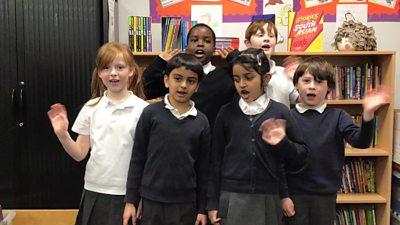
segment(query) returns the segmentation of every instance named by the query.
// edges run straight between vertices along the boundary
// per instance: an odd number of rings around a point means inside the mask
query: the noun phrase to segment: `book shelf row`
[[[135,52],[151,52],[152,50],[152,44],[151,21],[151,17],[137,16],[130,16],[128,19],[128,35],[129,45],[132,51]]]
[[[379,86],[381,83],[382,70],[380,66],[366,63],[362,65],[348,66],[335,66],[335,73],[336,89],[332,91],[328,97],[330,99],[363,99],[366,93],[371,90]]]
[[[375,193],[375,164],[374,160],[370,159],[356,158],[358,159],[350,158],[346,162],[342,170],[342,185],[339,191],[341,193]]]
[[[374,207],[374,205],[368,205],[362,208],[358,207],[338,207],[336,211],[335,225],[376,225],[376,215]]]
[[[198,21],[186,21],[181,17],[161,17],[161,43],[162,51],[167,51],[173,49],[180,49],[185,52],[187,44],[187,35],[192,26],[196,25]],[[130,47],[133,52],[152,52],[152,33],[151,35],[152,20],[150,16],[128,16],[128,38]],[[216,37],[216,50],[217,50],[223,47],[230,47],[235,49],[239,49],[239,38],[235,37]]]

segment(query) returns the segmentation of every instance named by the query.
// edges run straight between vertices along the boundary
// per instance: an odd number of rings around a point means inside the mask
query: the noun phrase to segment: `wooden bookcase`
[[[375,208],[376,219],[377,225],[385,225],[390,224],[390,204],[391,188],[392,162],[394,111],[394,102],[395,62],[395,57],[396,53],[393,51],[350,51],[348,52],[277,52],[273,55],[272,59],[276,61],[277,65],[281,65],[284,58],[290,55],[296,55],[305,58],[311,56],[320,56],[329,61],[332,65],[345,66],[353,66],[359,64],[371,63],[382,67],[382,84],[391,88],[391,103],[381,108],[377,113],[379,117],[378,138],[378,143],[375,148],[363,149],[354,149],[356,148],[346,149],[345,153],[346,157],[375,157],[376,174],[375,181],[376,193],[368,194],[339,194],[337,200],[338,205],[345,204],[373,204]],[[350,113],[362,113],[362,100],[330,100],[327,104],[343,108]],[[153,61],[160,52],[149,52],[147,53],[135,53],[135,59],[140,68],[144,68]],[[220,56],[215,55],[212,60],[215,65],[226,65],[226,63]]]

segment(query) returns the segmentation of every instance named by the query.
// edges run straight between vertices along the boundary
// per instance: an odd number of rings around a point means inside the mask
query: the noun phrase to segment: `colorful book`
[[[288,39],[288,52],[319,52],[323,51],[323,11],[300,11],[298,12],[289,12]]]
[[[128,19],[128,29],[129,43],[130,47],[133,52],[146,52],[151,51],[152,47],[150,46],[152,45],[151,38],[152,38],[151,33],[151,17],[137,16],[129,16]]]
[[[235,37],[216,37],[216,43],[215,48],[216,50],[220,49],[224,47],[230,47],[234,49],[238,49],[239,47],[239,38]]]

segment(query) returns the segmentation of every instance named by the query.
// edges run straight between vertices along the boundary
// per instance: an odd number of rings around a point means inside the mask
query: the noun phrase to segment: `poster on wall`
[[[154,23],[160,23],[160,18],[167,16],[177,16],[182,17],[185,22],[191,20],[191,12],[192,6],[199,5],[221,5],[223,10],[222,16],[222,20],[224,23],[229,22],[247,22],[251,21],[252,14],[253,15],[263,14],[263,0],[149,0],[150,8],[150,15]],[[167,7],[163,7],[164,4]]]
[[[391,8],[394,8],[396,6],[396,2],[398,1],[395,0],[369,0],[369,2],[383,6]]]
[[[288,24],[288,12],[294,11],[293,10],[293,0],[264,0],[264,5],[263,14],[275,14],[275,24],[281,26],[287,26]]]
[[[353,21],[364,23],[362,24],[367,25],[368,21],[368,17],[367,15],[368,9],[368,5],[366,4],[339,4],[337,5],[336,26],[336,30],[340,27],[341,27],[344,21],[354,20]]]
[[[208,25],[212,28],[216,35],[217,36],[222,36],[222,16],[223,12],[222,9],[222,5],[192,5],[191,12],[191,21],[195,21],[198,23],[203,23]]]
[[[400,7],[399,0],[371,0],[363,1],[349,0],[301,0],[293,2],[293,10],[296,12],[300,10],[317,10],[315,9],[323,10],[325,15],[324,22],[336,22],[336,8],[338,4],[357,3],[362,3],[368,5],[368,22],[375,22],[392,21],[396,22],[400,21]],[[316,1],[320,1],[322,4],[314,5]]]

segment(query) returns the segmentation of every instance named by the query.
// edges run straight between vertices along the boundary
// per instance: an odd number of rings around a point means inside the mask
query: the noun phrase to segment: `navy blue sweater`
[[[284,178],[286,172],[296,170],[304,165],[308,154],[308,149],[296,123],[290,114],[288,109],[285,105],[271,100],[266,110],[251,120],[244,114],[236,100],[222,107],[217,117],[213,133],[211,160],[212,164],[211,178],[208,193],[207,209],[218,209],[219,194],[221,190],[240,193],[259,193],[276,194],[280,193],[282,197],[287,197],[287,189]],[[286,120],[286,136],[281,142],[274,146],[268,144],[261,139],[262,134],[259,130],[261,123],[270,118],[282,119]]]
[[[294,108],[290,112],[296,120],[305,138],[310,150],[309,161],[305,170],[295,175],[287,174],[287,180],[290,194],[315,194],[319,195],[332,194],[336,193],[341,186],[342,170],[345,158],[344,154],[345,146],[344,139],[355,148],[369,148],[373,134],[373,121],[367,122],[362,122],[361,128],[355,124],[352,117],[342,109],[330,108],[326,108],[322,114],[314,110],[309,110],[301,114]]]
[[[198,202],[198,213],[205,213],[206,196],[209,171],[209,166],[210,144],[211,139],[208,121],[204,114],[198,111],[197,116],[189,116],[182,120],[177,119],[165,106],[165,102],[159,102],[148,106],[144,109],[137,125],[132,155],[129,168],[127,185],[126,202],[137,204],[141,196],[154,201],[169,203]]]
[[[213,128],[214,122],[220,107],[232,100],[236,92],[231,75],[228,69],[218,67],[203,77],[200,83],[200,86],[198,90],[192,97],[192,99],[195,103],[197,108],[206,115],[209,121],[211,129]],[[165,69],[167,64],[161,57],[157,56],[154,62],[147,67],[143,74],[145,94],[148,99],[151,99],[163,96],[168,93],[168,89],[165,87],[163,78]]]

